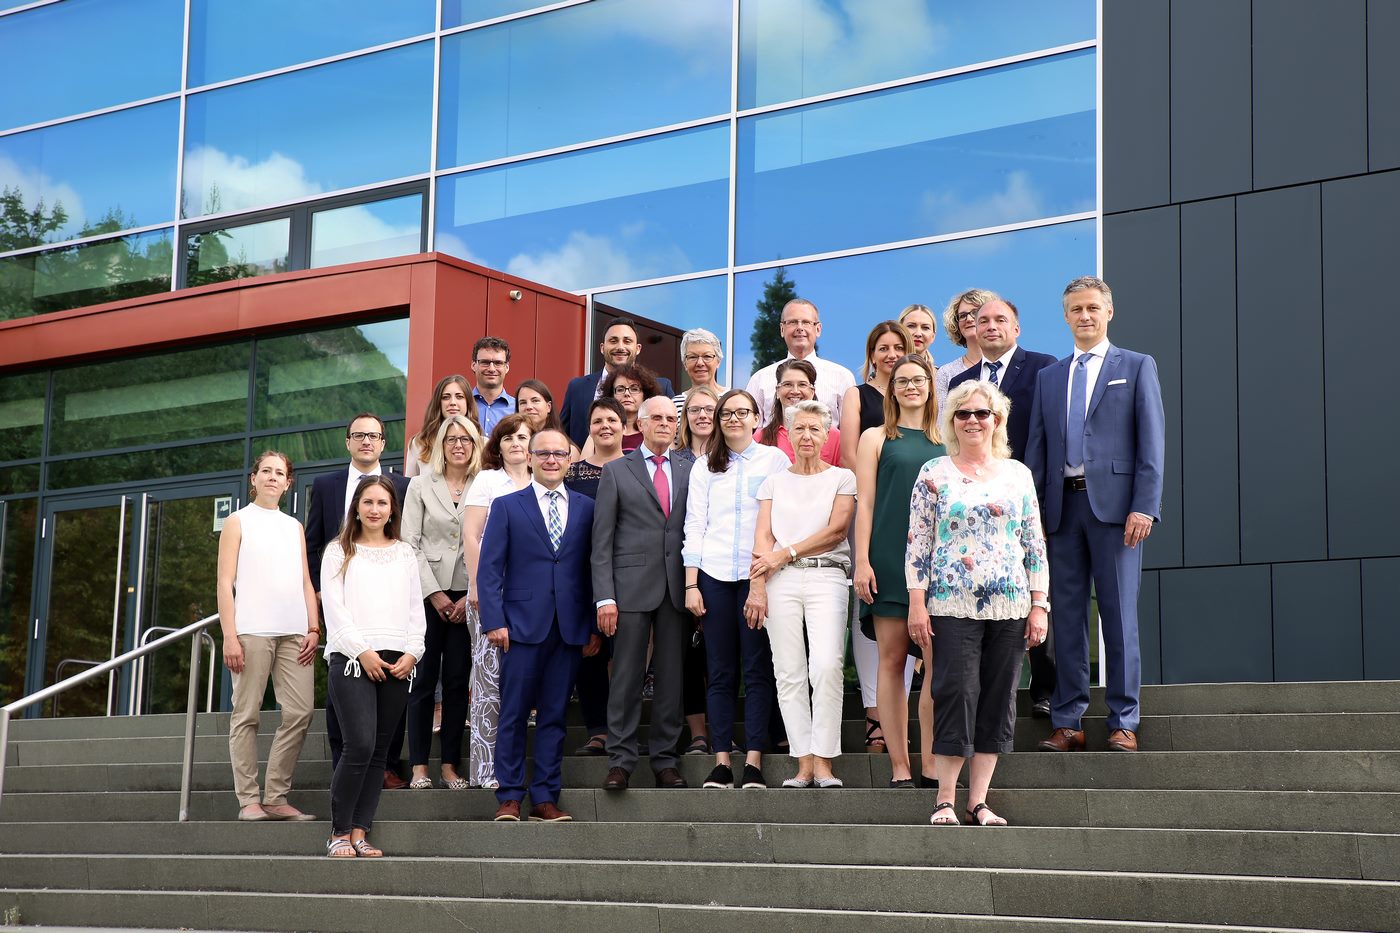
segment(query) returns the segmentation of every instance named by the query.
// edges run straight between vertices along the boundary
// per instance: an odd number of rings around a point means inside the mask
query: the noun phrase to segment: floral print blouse
[[[930,615],[986,620],[1024,619],[1029,615],[1032,590],[1049,593],[1046,548],[1032,475],[1022,463],[1014,460],[1001,460],[985,480],[967,476],[957,468],[949,456],[929,460],[921,470],[911,494],[911,517],[905,560],[907,587],[926,591]]]

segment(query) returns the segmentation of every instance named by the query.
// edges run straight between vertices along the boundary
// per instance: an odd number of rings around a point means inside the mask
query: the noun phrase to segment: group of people
[[[227,521],[220,542],[219,589],[225,659],[235,679],[230,745],[241,819],[310,819],[285,800],[311,711],[311,671],[324,617],[328,678],[327,725],[333,756],[330,857],[382,856],[367,836],[383,788],[430,788],[429,746],[440,728],[439,787],[494,787],[498,820],[530,820],[569,821],[559,804],[567,705],[576,692],[589,737],[576,754],[607,756],[606,790],[625,791],[644,752],[659,787],[685,787],[680,754],[713,755],[705,788],[767,788],[762,755],[782,746],[798,765],[783,787],[836,787],[848,636],[866,710],[866,748],[889,753],[893,787],[913,787],[907,705],[919,661],[920,786],[938,788],[931,823],[959,824],[953,801],[966,762],[969,824],[1006,825],[986,802],[998,755],[1011,750],[1022,658],[1030,651],[1032,712],[1052,720],[1044,750],[1083,750],[1081,719],[1089,703],[1089,589],[1096,595],[1108,660],[1109,749],[1136,751],[1139,680],[1136,607],[1142,543],[1160,514],[1164,436],[1161,396],[1153,359],[1108,343],[1113,293],[1100,278],[1074,279],[1061,296],[1075,351],[1063,359],[1020,348],[1016,306],[980,288],[955,296],[941,315],[915,304],[869,331],[858,375],[816,355],[822,321],[812,301],[792,299],[779,317],[788,357],[755,372],[744,389],[718,385],[724,349],[715,334],[696,328],[681,338],[681,362],[692,386],[682,394],[641,364],[637,325],[619,317],[601,333],[602,370],[570,380],[558,412],[548,385],[530,378],[507,394],[510,346],[486,336],[473,347],[472,374],[442,378],[406,451],[404,476],[382,472],[384,422],[364,412],[347,425],[348,469],[315,480],[305,531],[278,506],[293,477],[287,457],[269,450],[253,465],[251,502]],[[256,725],[269,677],[284,711],[261,793],[257,785]],[[964,353],[937,367],[930,350],[940,327]],[[652,702],[646,749],[638,738],[644,696]],[[525,737],[536,728],[528,787]],[[408,779],[398,758],[408,735]]]

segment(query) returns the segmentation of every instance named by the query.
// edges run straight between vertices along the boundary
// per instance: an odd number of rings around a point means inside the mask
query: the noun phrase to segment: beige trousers
[[[284,804],[312,715],[314,699],[314,665],[300,665],[297,660],[303,635],[269,636],[239,635],[244,654],[244,671],[233,675],[233,707],[229,730],[229,747],[236,794],[241,808],[259,803],[275,806]],[[258,784],[258,731],[261,709],[269,676],[273,682],[275,696],[282,709],[282,718],[269,752],[264,793],[260,795]]]

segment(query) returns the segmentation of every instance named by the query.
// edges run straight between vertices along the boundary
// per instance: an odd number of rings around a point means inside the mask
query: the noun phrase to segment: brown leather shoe
[[[401,789],[407,786],[408,782],[396,773],[390,770],[386,770],[384,774],[383,785],[383,789],[388,790],[394,790]]]
[[[656,778],[656,783],[659,788],[685,788],[689,786],[684,778],[676,768],[666,768],[657,773]]]
[[[1083,731],[1062,727],[1054,730],[1049,738],[1041,741],[1037,746],[1041,750],[1060,752],[1081,751],[1085,750],[1085,735]]]
[[[1108,750],[1117,751],[1134,752],[1138,751],[1138,742],[1135,732],[1119,728],[1111,733],[1107,741]]]
[[[500,822],[520,822],[521,802],[514,800],[508,800],[500,803],[493,820]]]
[[[561,822],[574,820],[570,814],[562,810],[553,802],[545,802],[532,807],[528,817],[529,821],[546,822]]]
[[[607,775],[603,784],[604,789],[610,791],[623,791],[627,790],[629,786],[630,774],[626,769],[619,767],[614,767],[609,770]]]

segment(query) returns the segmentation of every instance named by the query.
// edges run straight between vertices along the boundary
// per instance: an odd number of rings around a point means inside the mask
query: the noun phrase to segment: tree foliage
[[[762,297],[756,303],[757,312],[750,337],[754,371],[787,357],[787,349],[781,335],[780,326],[782,310],[786,303],[797,296],[795,281],[788,277],[785,268],[780,266],[775,270],[772,278],[765,283]]]

